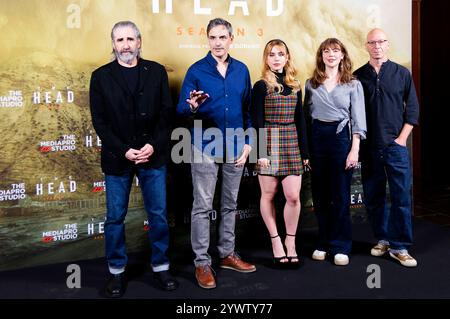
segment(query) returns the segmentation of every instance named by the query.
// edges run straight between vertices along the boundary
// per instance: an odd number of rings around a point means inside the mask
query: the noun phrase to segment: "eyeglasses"
[[[372,41],[368,41],[367,44],[371,46],[375,46],[377,44],[382,45],[384,43],[388,41],[389,40],[384,39],[382,40]]]

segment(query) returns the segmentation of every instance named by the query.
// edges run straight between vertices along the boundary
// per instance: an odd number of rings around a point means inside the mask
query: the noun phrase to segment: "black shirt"
[[[132,94],[135,94],[136,91],[138,86],[139,74],[139,69],[137,64],[136,66],[129,68],[130,67],[125,67],[119,64],[121,70],[126,82],[127,86]]]
[[[399,135],[405,123],[413,125],[418,125],[419,113],[419,106],[415,88],[411,75],[408,69],[394,62],[388,60],[382,64],[378,74],[369,62],[354,72],[355,75],[362,84],[364,90],[367,124],[367,140],[368,146],[372,148],[382,148],[392,143]]]

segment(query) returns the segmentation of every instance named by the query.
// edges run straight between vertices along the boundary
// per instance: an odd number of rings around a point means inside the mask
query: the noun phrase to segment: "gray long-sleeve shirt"
[[[309,108],[310,112],[309,116],[313,119],[324,121],[336,121],[340,122],[336,133],[340,133],[347,123],[350,123],[351,134],[360,134],[361,139],[365,139],[367,130],[363,88],[359,80],[353,80],[349,83],[335,85],[337,86],[329,93],[323,84],[315,89],[311,85],[310,80],[307,80],[305,86],[305,106]]]

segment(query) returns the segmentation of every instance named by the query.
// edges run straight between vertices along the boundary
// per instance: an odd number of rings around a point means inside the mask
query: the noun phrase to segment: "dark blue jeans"
[[[145,208],[148,216],[149,228],[148,234],[151,244],[152,251],[151,264],[154,272],[166,270],[169,268],[169,261],[167,255],[167,251],[169,243],[169,232],[166,214],[166,165],[159,168],[152,168],[148,169],[138,168],[136,173],[142,192]],[[124,269],[127,263],[127,259],[125,243],[125,227],[124,222],[127,212],[130,192],[133,179],[135,173],[130,173],[122,175],[105,175],[106,195],[107,213],[105,225],[105,245],[107,261],[110,269]]]
[[[352,225],[349,207],[351,201],[350,196],[351,181],[353,170],[345,170],[347,156],[351,148],[351,143],[350,134],[348,126],[344,127],[342,131],[336,134],[338,122],[323,122],[314,120],[312,127],[311,158],[312,188],[314,211],[318,220],[319,234],[319,241],[317,249],[328,252],[333,255],[340,253],[348,255],[351,251],[352,245]]]
[[[362,178],[364,194],[364,202],[371,222],[375,237],[379,240],[383,239],[389,241],[392,249],[407,249],[411,246],[413,241],[411,215],[412,215],[411,186],[411,170],[409,153],[407,148],[393,142],[382,149],[369,150],[362,164]],[[390,200],[391,204],[389,209],[387,204],[386,193],[386,181],[388,182],[390,194]]]

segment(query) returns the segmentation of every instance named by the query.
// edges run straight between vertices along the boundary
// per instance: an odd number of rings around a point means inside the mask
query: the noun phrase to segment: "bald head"
[[[370,56],[370,62],[379,64],[384,62],[388,59],[387,55],[389,48],[389,43],[386,34],[382,29],[378,28],[374,28],[368,32],[367,37],[366,48]]]
[[[367,40],[368,42],[370,37],[371,38],[375,37],[380,38],[387,39],[386,33],[382,29],[378,28],[373,28],[375,29],[370,30],[367,35]]]

